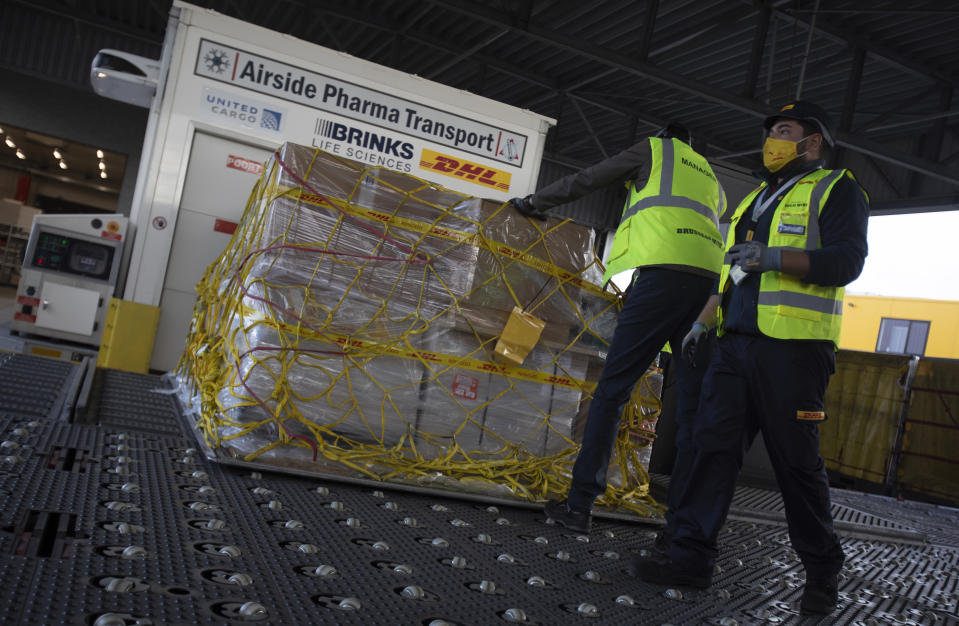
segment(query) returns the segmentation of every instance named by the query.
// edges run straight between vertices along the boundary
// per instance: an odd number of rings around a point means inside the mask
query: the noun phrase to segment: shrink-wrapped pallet
[[[338,460],[356,471],[377,473],[384,467],[423,473],[463,473],[479,462],[570,458],[616,319],[619,298],[601,288],[602,269],[594,253],[594,231],[570,222],[529,220],[507,205],[460,194],[406,174],[365,166],[304,146],[284,144],[266,168],[231,243],[201,282],[190,345],[179,370],[180,379],[202,406],[199,424],[207,441],[245,459],[302,466],[323,458]],[[493,351],[513,308],[525,310],[546,322],[540,340],[521,364],[499,362]]]

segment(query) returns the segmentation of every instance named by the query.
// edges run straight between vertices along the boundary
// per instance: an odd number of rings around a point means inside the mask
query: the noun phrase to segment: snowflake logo
[[[204,59],[208,71],[213,71],[219,74],[223,73],[230,67],[230,62],[225,52],[217,49],[214,49],[207,53]]]

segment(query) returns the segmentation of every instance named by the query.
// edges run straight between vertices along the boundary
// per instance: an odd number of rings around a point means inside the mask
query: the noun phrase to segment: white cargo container
[[[150,367],[165,370],[173,367],[183,349],[195,297],[194,287],[206,267],[221,253],[235,228],[263,162],[285,140],[313,146],[358,161],[410,173],[472,195],[503,200],[534,191],[546,135],[552,119],[369,62],[181,2],[173,2],[130,215],[136,230],[124,295],[125,299],[162,308]],[[92,71],[100,82],[114,79],[114,73],[102,72]]]

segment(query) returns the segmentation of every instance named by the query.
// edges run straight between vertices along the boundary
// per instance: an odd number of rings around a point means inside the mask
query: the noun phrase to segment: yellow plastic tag
[[[519,307],[514,307],[495,347],[494,352],[499,358],[516,365],[521,365],[538,340],[545,325],[545,322],[528,313],[524,313]]]

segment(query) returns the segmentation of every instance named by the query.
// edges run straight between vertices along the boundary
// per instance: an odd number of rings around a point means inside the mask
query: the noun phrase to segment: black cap
[[[828,145],[834,145],[834,139],[831,128],[831,119],[824,109],[813,103],[806,101],[797,100],[783,106],[776,112],[765,118],[763,125],[767,132],[778,119],[792,119],[802,121],[816,126]]]
[[[674,122],[670,122],[656,133],[655,137],[662,138],[675,138],[685,143],[690,144],[690,134],[688,130],[684,125]]]

